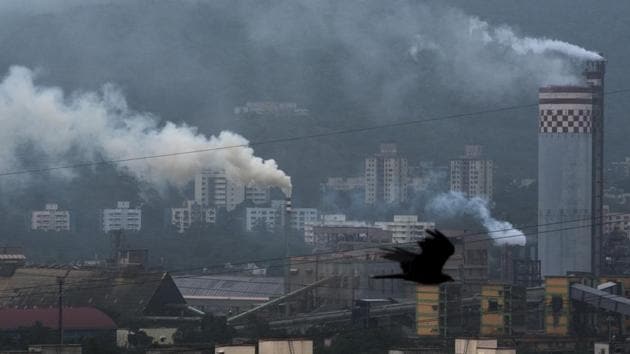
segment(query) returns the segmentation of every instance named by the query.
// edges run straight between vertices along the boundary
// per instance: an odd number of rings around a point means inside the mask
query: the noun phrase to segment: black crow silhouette
[[[408,251],[402,248],[396,247],[393,249],[383,249],[388,252],[382,256],[386,259],[399,262],[403,273],[401,274],[395,274],[372,276],[376,279],[393,278],[402,279],[428,285],[435,285],[454,280],[447,274],[442,273],[443,267],[447,260],[454,252],[454,246],[443,233],[437,230],[427,230],[427,233],[433,237],[427,238],[417,242],[422,251],[420,254]]]

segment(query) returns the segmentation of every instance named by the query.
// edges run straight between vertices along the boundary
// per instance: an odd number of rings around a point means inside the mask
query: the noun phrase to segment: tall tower
[[[398,204],[407,200],[408,177],[408,166],[407,159],[398,155],[396,144],[380,144],[380,153],[374,155],[365,159],[365,204],[385,203],[390,204]]]
[[[493,194],[493,160],[482,159],[482,147],[479,145],[465,145],[465,155],[460,158],[451,160],[450,163],[450,190],[456,192],[462,192],[467,198],[478,197],[491,201]]]
[[[602,229],[603,159],[603,93],[604,61],[588,62],[585,72],[586,86],[552,86],[540,88],[539,92],[538,213],[539,232],[538,239],[538,255],[540,259],[542,275],[565,275],[567,271],[598,272]]]

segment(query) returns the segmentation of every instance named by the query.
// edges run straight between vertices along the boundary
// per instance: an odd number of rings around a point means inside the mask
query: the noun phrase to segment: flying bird
[[[423,252],[416,253],[397,247],[393,249],[383,249],[388,252],[382,256],[383,258],[394,261],[399,262],[403,273],[399,274],[379,275],[371,277],[375,279],[391,278],[402,279],[428,285],[435,285],[450,281],[454,281],[452,277],[442,272],[443,267],[447,260],[454,252],[454,246],[443,233],[437,230],[427,230],[426,232],[433,237],[430,238],[426,237],[417,243]]]

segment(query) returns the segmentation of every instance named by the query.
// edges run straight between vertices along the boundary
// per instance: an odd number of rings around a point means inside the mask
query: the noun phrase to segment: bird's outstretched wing
[[[422,255],[423,261],[431,264],[441,269],[451,255],[453,255],[455,249],[453,245],[444,234],[437,230],[425,230],[431,237],[418,242],[419,245],[422,250]]]
[[[381,256],[386,259],[394,261],[399,262],[403,272],[407,272],[410,265],[418,255],[417,253],[411,252],[399,247],[394,247],[394,249],[382,249],[387,252]]]

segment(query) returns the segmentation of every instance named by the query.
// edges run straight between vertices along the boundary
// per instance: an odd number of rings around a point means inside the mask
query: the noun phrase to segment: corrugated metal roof
[[[174,278],[175,283],[184,297],[216,297],[237,298],[241,297],[246,298],[270,298],[279,296],[284,293],[284,281],[282,277],[261,277],[233,276],[202,275],[193,277],[186,276]]]
[[[609,311],[620,313],[627,316],[630,316],[630,299],[621,296],[613,295],[604,291],[576,283],[571,285],[571,298],[580,301],[585,302],[593,306]]]

